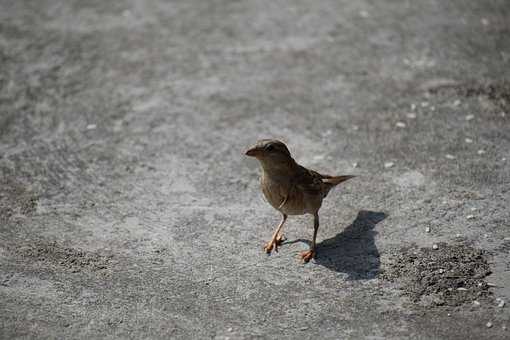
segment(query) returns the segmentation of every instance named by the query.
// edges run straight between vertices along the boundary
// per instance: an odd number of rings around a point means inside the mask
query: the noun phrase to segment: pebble
[[[233,328],[231,327],[227,329],[228,332],[232,332],[233,330]]]
[[[501,117],[505,117],[506,115],[506,113],[504,112],[502,112],[500,113]]]
[[[414,104],[411,104],[411,109],[413,112],[416,108],[416,104],[412,103]]]
[[[369,13],[366,11],[363,10],[359,12],[359,15],[363,18],[367,18],[369,17]]]
[[[479,304],[481,303],[475,300],[474,302],[473,300],[473,305],[477,306],[481,305]]]
[[[477,151],[478,155],[481,155],[486,153],[486,151],[482,149],[481,149]]]
[[[503,308],[505,305],[505,301],[500,298],[497,298],[496,301],[499,301],[497,306],[500,308]]]
[[[448,159],[452,160],[456,158],[456,157],[450,154],[446,154],[445,157]]]
[[[396,123],[396,126],[400,128],[405,128],[406,126],[406,124],[402,122],[400,122],[400,121]]]
[[[504,324],[502,327],[503,330],[506,330],[507,328]]]
[[[455,100],[453,104],[453,106],[457,107],[458,106],[462,103],[461,102],[460,100]]]
[[[486,325],[487,328],[490,328],[494,325],[490,322],[487,322]]]
[[[352,167],[355,168],[359,167],[358,166],[358,162],[354,162],[353,164],[352,162]]]
[[[457,232],[456,237],[461,237],[462,235],[458,233]]]
[[[436,250],[439,248],[437,244],[433,244],[432,248]]]
[[[438,272],[441,274],[442,274],[446,271],[445,270],[441,268],[441,270],[440,268]]]
[[[470,121],[474,119],[476,117],[472,114],[470,114],[466,116],[465,119],[466,121]]]
[[[89,130],[93,130],[97,128],[97,125],[95,124],[91,124],[87,125],[86,129]]]
[[[465,142],[469,144],[473,142],[474,141],[470,138],[465,138]]]
[[[475,216],[473,215],[468,215],[467,214],[466,219],[470,220],[475,218]]]
[[[416,114],[412,112],[411,113],[407,113],[406,116],[406,117],[410,119],[414,119],[416,118]]]
[[[430,227],[428,227],[424,230],[428,233],[430,233],[431,230]]]
[[[481,23],[485,26],[489,25],[489,20],[485,18],[482,18],[481,21]]]
[[[359,130],[359,126],[355,125],[351,128],[355,131],[358,131]]]
[[[386,162],[385,164],[384,162],[384,167],[386,168],[390,168],[394,166],[394,162]]]
[[[504,162],[506,161],[506,158],[504,157],[500,160]]]
[[[458,290],[456,291],[467,291],[467,288],[462,287],[460,287],[456,289]]]

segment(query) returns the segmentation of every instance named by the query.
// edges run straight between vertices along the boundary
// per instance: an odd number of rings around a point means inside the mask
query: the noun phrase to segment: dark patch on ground
[[[433,94],[443,94],[452,91],[459,96],[468,98],[473,97],[484,97],[491,101],[494,106],[506,113],[510,112],[510,82],[505,80],[506,81],[492,82],[488,81],[484,82],[474,82],[458,83],[454,81],[449,82],[447,81],[438,83],[433,86],[428,87],[427,91]]]
[[[385,279],[401,283],[404,294],[410,297],[413,302],[428,305],[440,305],[457,306],[477,300],[488,298],[490,294],[489,287],[484,278],[491,274],[486,252],[463,244],[453,245],[440,243],[438,249],[428,248],[406,248],[390,256],[390,260],[381,276]]]
[[[34,193],[29,190],[27,190],[25,186],[17,182],[4,178],[0,180],[0,221],[7,221],[13,216],[17,214],[29,215],[36,210],[38,198]]]
[[[96,253],[84,251],[79,249],[64,247],[56,242],[46,243],[38,242],[40,243],[26,245],[19,248],[13,249],[15,253],[25,259],[31,259],[34,261],[41,262],[47,265],[55,267],[59,270],[63,269],[71,272],[92,271],[99,271],[107,269],[111,261],[111,257]]]

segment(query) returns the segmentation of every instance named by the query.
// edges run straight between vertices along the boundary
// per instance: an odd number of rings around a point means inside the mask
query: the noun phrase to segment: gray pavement
[[[510,337],[510,265],[510,3],[506,1],[104,1],[0,1],[0,338],[77,338],[354,339],[502,339]],[[259,165],[242,154],[258,138],[281,138],[301,164],[326,173],[359,175],[330,194],[322,208],[317,259],[305,265],[296,258],[313,234],[311,217],[291,217],[284,229],[288,240],[272,257],[261,251],[280,217],[263,199],[258,186]]]

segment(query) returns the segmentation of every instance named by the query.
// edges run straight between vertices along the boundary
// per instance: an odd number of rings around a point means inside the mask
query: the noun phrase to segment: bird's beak
[[[248,149],[245,154],[246,155],[251,157],[255,157],[260,153],[260,149],[256,147],[251,147],[253,148]]]

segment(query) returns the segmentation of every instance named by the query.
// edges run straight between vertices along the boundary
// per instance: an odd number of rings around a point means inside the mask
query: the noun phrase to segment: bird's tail
[[[344,175],[342,176],[329,176],[325,178],[322,179],[323,183],[330,184],[331,186],[335,186],[339,184],[352,178],[356,177],[357,176],[349,175]]]

